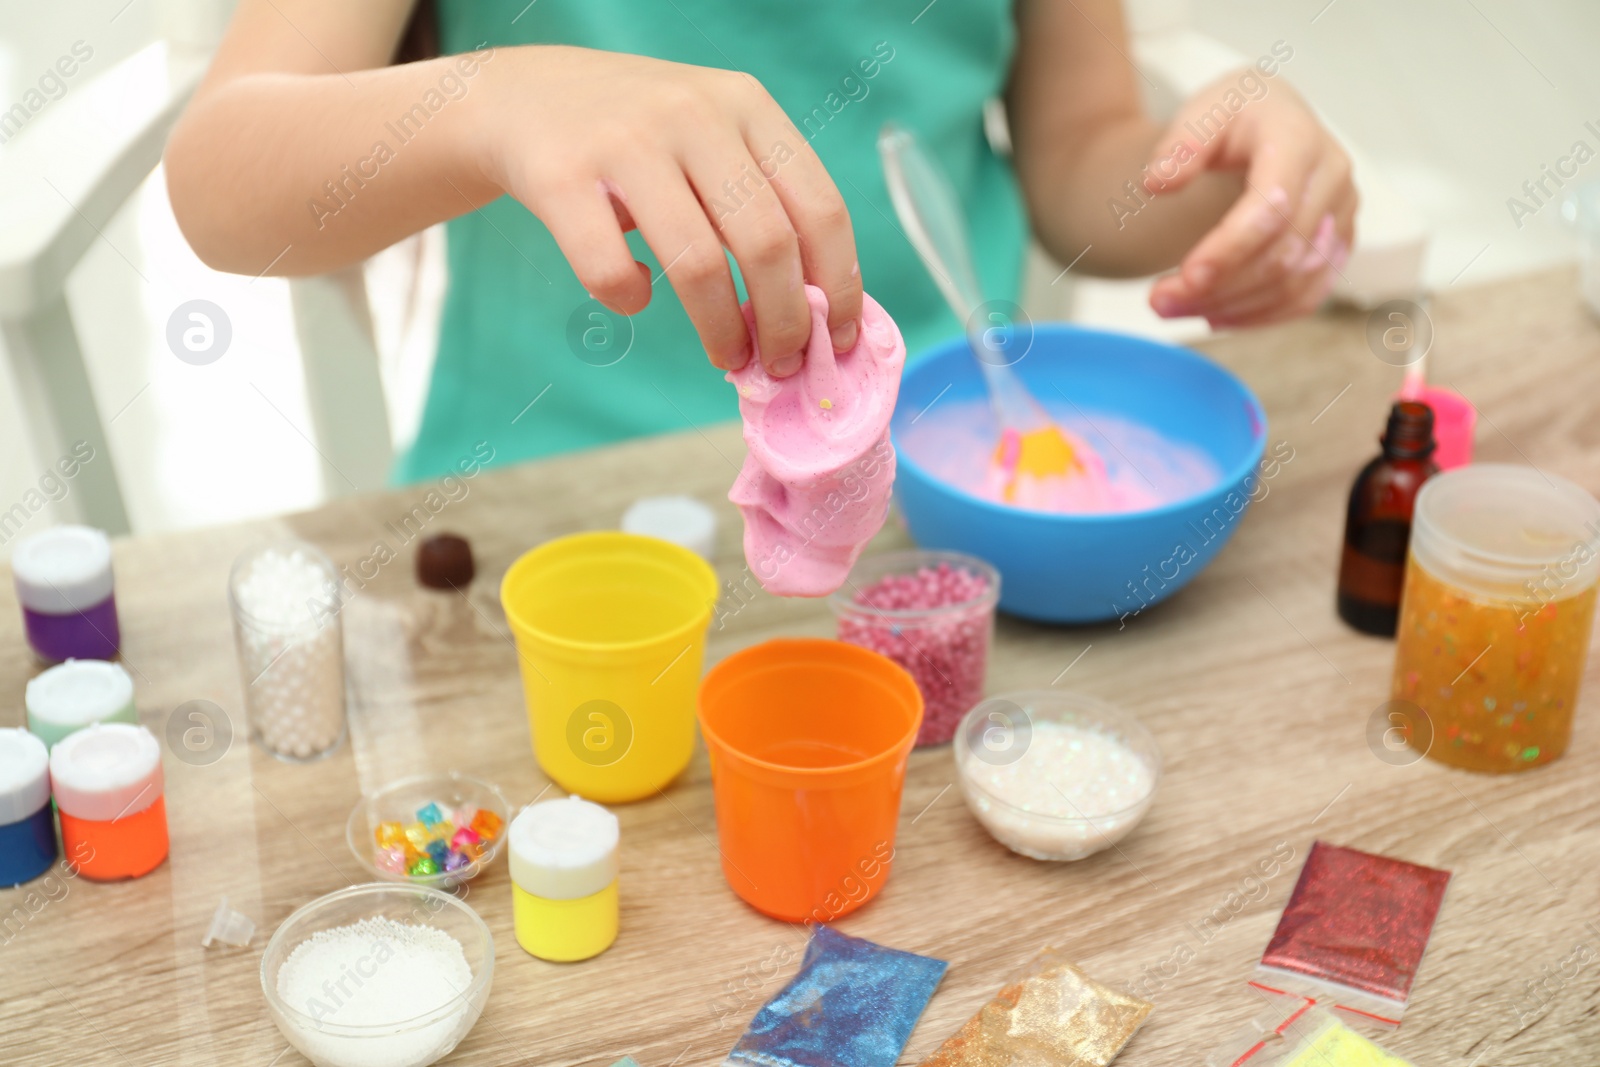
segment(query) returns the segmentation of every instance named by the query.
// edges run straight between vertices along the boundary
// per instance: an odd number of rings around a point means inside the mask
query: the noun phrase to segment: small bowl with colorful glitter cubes
[[[398,781],[359,801],[347,822],[347,842],[356,859],[380,878],[448,889],[474,877],[494,862],[502,849],[510,813],[507,800],[496,785],[459,772],[418,776]]]
[[[980,559],[954,552],[913,550],[892,552],[858,560],[844,587],[830,597],[839,640],[881,653],[909,672],[923,695],[924,715],[916,744],[921,747],[949,742],[965,713],[982,700],[1000,581],[998,571]]]

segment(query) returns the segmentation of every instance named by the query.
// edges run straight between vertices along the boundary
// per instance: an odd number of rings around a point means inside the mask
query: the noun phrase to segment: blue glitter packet
[[[943,961],[885,947],[840,933],[827,926],[818,926],[806,949],[801,968],[789,984],[761,1008],[724,1063],[733,1067],[893,1067],[948,965]]]

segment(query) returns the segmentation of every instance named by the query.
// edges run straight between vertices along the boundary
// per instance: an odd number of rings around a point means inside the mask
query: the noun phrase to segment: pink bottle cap
[[[1402,390],[1397,399],[1423,401],[1434,411],[1434,436],[1437,446],[1432,458],[1441,471],[1468,465],[1472,460],[1474,437],[1477,413],[1473,405],[1458,393],[1445,388],[1429,386],[1417,391]]]

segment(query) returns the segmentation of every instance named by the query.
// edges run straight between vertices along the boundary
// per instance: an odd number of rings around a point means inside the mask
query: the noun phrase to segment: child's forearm
[[[584,289],[614,311],[632,315],[646,306],[657,283],[673,286],[715,366],[738,370],[756,350],[776,377],[794,373],[804,359],[812,323],[803,280],[827,294],[829,334],[837,352],[855,345],[863,297],[849,210],[818,157],[766,90],[749,74],[569,46],[517,46],[389,67],[409,0],[242,0],[214,66],[168,146],[169,189],[181,227],[204,261],[222,269],[250,273],[310,273],[352,263],[415,231],[508,193],[545,224]],[[741,309],[727,253],[736,259],[755,313],[754,337]],[[625,232],[637,228],[660,269],[637,259]]]
[[[303,274],[321,272],[357,261],[429,225],[461,214],[497,197],[502,191],[484,176],[476,132],[475,96],[485,95],[496,54],[488,49],[421,62],[339,74],[249,73],[203,88],[173,133],[166,152],[167,181],[179,225],[202,260],[218,269],[240,273]]]

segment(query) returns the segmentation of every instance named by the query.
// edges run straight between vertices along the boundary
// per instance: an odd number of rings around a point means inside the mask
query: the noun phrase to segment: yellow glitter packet
[[[1328,1025],[1311,1038],[1285,1067],[1381,1067],[1411,1067],[1406,1061],[1391,1054],[1380,1046],[1350,1029],[1336,1019],[1331,1019]]]
[[[1148,1002],[1095,982],[1054,949],[1046,949],[928,1058],[920,1067],[1107,1067],[1153,1010]]]
[[[1281,1012],[1272,1012],[1256,1018],[1247,1029],[1236,1035],[1208,1058],[1206,1067],[1413,1067],[1409,1062],[1393,1054],[1350,1028],[1337,1018],[1307,1002],[1274,1025]]]

